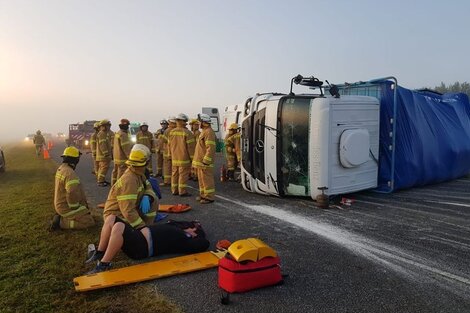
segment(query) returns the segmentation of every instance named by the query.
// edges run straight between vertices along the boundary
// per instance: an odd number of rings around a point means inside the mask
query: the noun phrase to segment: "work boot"
[[[213,201],[215,200],[205,199],[207,198],[202,198],[200,201],[201,204],[207,204],[215,202]]]
[[[86,259],[85,264],[88,264],[95,261],[100,261],[102,257],[103,257],[105,253],[104,251],[94,250],[88,256],[87,261]]]
[[[60,215],[56,214],[55,214],[50,224],[49,231],[55,231],[60,229]]]
[[[104,262],[98,261],[96,267],[92,270],[86,273],[86,275],[89,275],[98,273],[106,271],[112,268],[112,263],[110,262]]]
[[[110,183],[106,181],[102,182],[100,182],[99,181],[98,186],[102,187],[106,187],[110,185]]]
[[[196,201],[199,201],[197,202],[201,201],[201,197],[199,196],[197,196],[196,199]]]

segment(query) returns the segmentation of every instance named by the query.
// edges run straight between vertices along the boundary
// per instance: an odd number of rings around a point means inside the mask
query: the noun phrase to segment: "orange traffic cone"
[[[48,159],[50,159],[50,155],[49,154],[48,149],[44,149],[43,152],[43,156],[45,160]]]
[[[48,141],[48,149],[47,147],[48,150],[52,149],[53,146],[52,141]]]

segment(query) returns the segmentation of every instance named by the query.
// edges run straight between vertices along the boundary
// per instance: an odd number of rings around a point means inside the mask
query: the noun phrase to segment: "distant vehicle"
[[[69,124],[69,136],[66,141],[69,146],[71,145],[75,146],[80,149],[90,149],[90,139],[91,135],[95,133],[95,131],[93,127],[96,121],[97,120],[88,120],[81,123]]]
[[[34,134],[28,134],[24,139],[25,142],[29,142],[30,140],[32,143],[34,136]]]
[[[65,134],[61,132],[58,132],[57,135],[58,138],[65,138]]]
[[[202,109],[202,113],[205,114],[209,115],[211,118],[211,125],[213,130],[214,130],[217,140],[216,151],[218,152],[222,151],[223,147],[223,143],[224,137],[223,139],[222,135],[219,112],[218,108],[210,107],[203,107]]]
[[[131,134],[131,139],[133,143],[136,143],[136,134],[140,131],[140,127],[141,123],[137,122],[133,122],[130,124],[129,131],[130,136]]]
[[[0,146],[0,172],[5,172],[6,168],[6,163],[4,153],[2,148]]]
[[[226,134],[227,134],[228,128],[232,123],[237,123],[240,127],[243,114],[242,116],[243,110],[243,105],[232,105],[226,107],[223,114],[222,132],[221,134],[222,138],[225,138]]]

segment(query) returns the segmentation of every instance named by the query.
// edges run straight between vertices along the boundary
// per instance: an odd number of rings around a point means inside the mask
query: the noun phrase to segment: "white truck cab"
[[[322,193],[321,188],[326,187],[325,194],[330,195],[343,194],[376,187],[378,170],[379,132],[379,103],[376,98],[364,96],[326,96],[322,94],[258,94],[247,100],[243,109],[241,179],[244,190],[257,193],[280,196],[309,196],[313,198]]]

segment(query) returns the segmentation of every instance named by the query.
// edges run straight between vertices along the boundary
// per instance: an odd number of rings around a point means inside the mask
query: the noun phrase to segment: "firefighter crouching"
[[[227,164],[227,176],[230,181],[235,181],[235,171],[239,164],[241,156],[240,146],[241,144],[241,139],[239,131],[238,132],[239,128],[237,123],[232,123],[229,128],[229,133],[226,137],[225,141]]]
[[[153,137],[152,133],[148,131],[148,124],[144,122],[140,127],[140,131],[136,134],[136,143],[145,145],[150,151],[151,153],[149,159],[149,161],[147,167],[150,173],[150,175],[153,175],[154,171],[153,170],[153,165],[152,154],[156,153],[155,152],[155,149]]]
[[[97,135],[96,156],[96,160],[98,163],[98,167],[97,180],[98,186],[104,187],[109,185],[110,183],[106,181],[106,177],[111,161],[111,156],[112,151],[111,142],[110,143],[111,137],[107,128],[110,124],[108,120],[102,120],[100,123],[100,130]]]
[[[201,133],[197,142],[193,161],[192,165],[197,168],[200,197],[196,198],[202,204],[214,202],[215,191],[214,178],[214,158],[216,147],[216,137],[214,132],[211,127],[211,119],[209,115],[200,113],[198,117],[201,124]]]
[[[39,157],[42,152],[43,146],[45,147],[46,146],[46,142],[44,136],[42,135],[40,130],[38,130],[34,136],[33,138],[33,142],[35,145],[37,157],[38,155]]]
[[[164,119],[160,121],[161,128],[156,132],[154,136],[155,138],[155,143],[156,165],[156,170],[155,177],[159,177],[163,176],[163,140],[162,136],[167,128],[168,126],[168,122]]]
[[[191,119],[191,120],[189,123],[190,127],[195,139],[195,141],[196,143],[198,139],[201,132],[200,133],[199,127],[200,129],[199,121],[196,119]],[[191,168],[191,172],[190,179],[197,181],[197,170],[193,165]]]
[[[172,116],[168,118],[169,125],[162,136],[163,148],[163,183],[159,184],[162,186],[170,186],[171,184],[172,168],[171,156],[170,155],[168,143],[168,139],[170,131],[174,129],[176,126],[176,117]]]
[[[63,160],[63,164],[56,170],[55,181],[54,206],[56,213],[51,223],[50,230],[65,229],[84,229],[95,225],[95,222],[90,213],[83,188],[77,175],[75,172],[75,168],[79,161],[81,153],[76,147],[70,146],[65,149],[62,156]]]
[[[191,164],[194,153],[195,141],[192,132],[186,128],[186,123],[189,119],[185,114],[181,113],[176,118],[176,127],[169,134],[168,139],[169,151],[172,164],[171,191],[173,195],[190,196],[186,189],[191,170]]]
[[[130,153],[129,159],[125,163],[129,166],[125,172],[116,182],[112,187],[105,203],[103,214],[104,219],[111,215],[117,216],[127,222],[133,227],[137,229],[153,223],[155,218],[158,205],[156,196],[149,181],[145,178],[145,170],[150,157],[150,151],[145,145],[139,144],[135,144]]]
[[[112,185],[122,176],[127,169],[127,165],[125,163],[129,156],[131,151],[132,145],[131,139],[128,131],[130,123],[128,119],[121,119],[119,126],[120,130],[116,132],[114,137],[113,154],[114,168],[112,174]]]
[[[90,139],[90,146],[92,157],[92,166],[93,164],[92,174],[97,175],[98,171],[99,165],[98,161],[96,161],[97,138],[97,135],[99,131],[100,124],[99,122],[95,122],[93,127],[95,131],[91,136]]]

